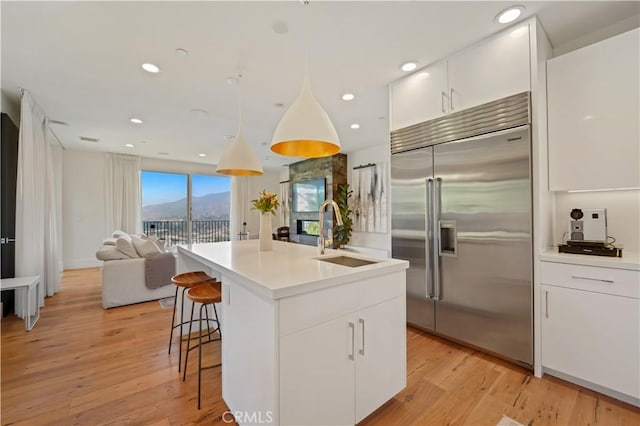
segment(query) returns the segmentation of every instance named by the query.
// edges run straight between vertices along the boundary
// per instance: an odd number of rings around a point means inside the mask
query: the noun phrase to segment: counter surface
[[[278,241],[273,241],[273,251],[259,251],[259,240],[247,240],[185,245],[178,246],[178,253],[195,259],[224,274],[230,274],[238,278],[251,290],[271,299],[278,299],[377,276],[388,273],[407,269],[410,264],[406,261],[387,258],[382,259],[339,250],[325,249],[325,255],[320,256],[316,247]],[[376,261],[374,264],[356,267],[349,267],[321,261],[317,258],[343,256]]]
[[[556,248],[541,252],[540,257],[541,261],[581,265],[586,266],[603,267],[621,269],[640,271],[640,253],[634,252],[628,252],[623,250],[621,258],[578,254],[559,253]]]

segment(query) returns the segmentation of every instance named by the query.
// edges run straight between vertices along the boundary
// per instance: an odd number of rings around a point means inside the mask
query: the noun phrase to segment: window
[[[165,241],[167,245],[223,241],[229,240],[230,198],[230,178],[217,176],[180,174],[150,171],[141,171],[143,232],[150,236],[155,236]]]

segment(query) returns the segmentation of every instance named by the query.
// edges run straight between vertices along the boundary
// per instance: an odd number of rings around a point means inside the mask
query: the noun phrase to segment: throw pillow
[[[144,239],[134,238],[132,241],[133,246],[137,252],[141,257],[147,258],[154,255],[161,253],[159,249],[153,241],[148,239]]]
[[[153,241],[161,252],[165,252],[166,250],[165,244],[165,240],[161,240],[156,237],[150,237],[150,240]]]
[[[130,259],[129,256],[121,252],[114,246],[108,246],[104,245],[96,253],[96,258],[99,260],[104,261],[117,260]]]
[[[140,257],[133,246],[130,241],[129,241],[123,237],[119,237],[116,241],[116,247],[118,250],[131,258],[138,258]]]
[[[123,238],[127,240],[129,242],[131,242],[131,238],[129,234],[125,232],[120,230],[116,230],[112,235],[113,238]]]
[[[115,246],[116,238],[106,238],[108,239],[104,239],[102,243],[104,245]]]

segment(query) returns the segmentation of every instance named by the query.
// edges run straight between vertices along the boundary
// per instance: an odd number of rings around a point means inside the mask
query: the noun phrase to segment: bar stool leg
[[[176,309],[177,299],[179,287],[177,285],[176,287],[174,299],[174,304],[173,309],[171,326],[169,343],[168,352],[169,356],[171,354],[172,342],[173,334],[175,326]]]
[[[205,309],[205,315],[206,319],[207,331],[208,341],[210,342],[212,341],[211,336],[211,332],[210,321],[208,313],[208,309]]]
[[[203,316],[203,307],[206,312],[206,305],[201,303],[200,310],[200,314],[199,318],[200,318],[199,324],[200,328],[199,333],[199,340],[198,355],[199,359],[198,364],[198,409],[202,408],[201,407],[201,382],[202,360],[202,338],[203,328],[202,324]],[[207,327],[208,325],[208,314],[207,316]],[[209,340],[211,339],[209,333]]]
[[[189,353],[190,349],[191,334],[192,330],[193,318],[195,303],[192,304],[191,313],[191,319],[189,323],[189,337],[187,341],[187,346],[185,358],[185,363],[183,373],[183,381],[185,381],[188,362]]]
[[[184,319],[183,321],[184,313],[184,301],[185,297],[184,292],[185,294],[186,288],[184,287],[182,288],[181,299],[181,305],[180,321],[179,328],[180,326],[179,354],[179,373],[181,369],[181,367],[182,347],[183,337],[183,327]]]
[[[215,303],[212,303],[213,308],[214,312],[217,330],[220,337],[221,340],[222,338],[221,328],[220,324],[219,319],[216,308]]]

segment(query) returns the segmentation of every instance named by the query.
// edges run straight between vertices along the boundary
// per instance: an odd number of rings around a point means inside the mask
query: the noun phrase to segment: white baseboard
[[[78,269],[96,267],[102,267],[102,261],[100,261],[95,258],[89,258],[87,259],[76,259],[66,260],[63,262],[63,266],[64,270],[71,269]]]

